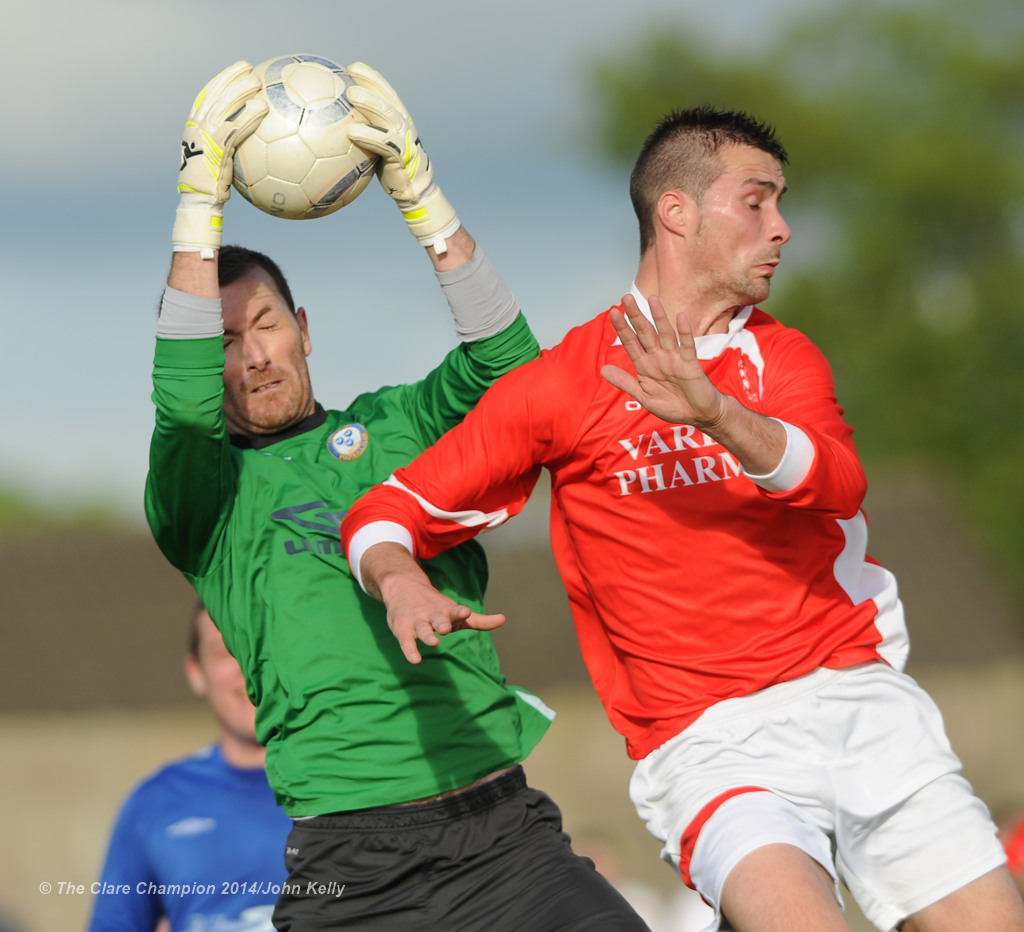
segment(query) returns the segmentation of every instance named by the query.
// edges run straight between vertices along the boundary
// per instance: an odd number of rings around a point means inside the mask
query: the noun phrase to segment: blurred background
[[[54,1],[9,9],[0,37],[5,208],[2,213],[3,442],[0,447],[0,810],[7,842],[0,854],[0,918],[19,932],[80,928],[89,914],[90,896],[56,892],[59,882],[89,886],[97,875],[115,810],[137,778],[213,736],[206,709],[189,696],[180,670],[192,592],[154,549],[140,515],[152,413],[149,380],[155,314],[168,263],[181,127],[196,91],[229,63],[301,51],[371,63],[389,77],[412,112],[442,188],[516,293],[544,346],[615,302],[630,286],[638,249],[627,189],[628,167],[654,120],[671,108],[708,102],[743,109],[774,123],[790,155],[785,213],[794,231],[765,310],[809,334],[826,353],[870,479],[871,552],[900,579],[913,645],[910,669],[936,697],[971,781],[995,812],[1024,801],[1024,757],[1019,722],[1024,710],[1024,317],[1019,284],[1024,266],[1024,6],[1012,0],[775,0],[637,0],[629,5],[557,0],[320,3],[313,0],[154,4]],[[447,310],[421,251],[375,183],[353,204],[328,218],[298,223],[264,216],[236,195],[226,207],[225,237],[277,257],[311,320],[313,384],[322,403],[341,407],[361,390],[423,376],[453,343]],[[677,884],[627,802],[628,760],[590,691],[548,549],[543,491],[523,516],[491,538],[493,607],[511,618],[497,638],[509,679],[539,691],[561,714],[528,766],[529,777],[562,804],[570,834],[612,849],[608,869],[670,897]]]

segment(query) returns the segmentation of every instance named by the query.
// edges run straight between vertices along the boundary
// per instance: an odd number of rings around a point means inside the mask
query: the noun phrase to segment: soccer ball
[[[239,145],[234,154],[233,185],[253,205],[270,214],[289,219],[307,219],[328,215],[352,202],[366,188],[377,166],[377,157],[358,148],[348,137],[348,126],[366,120],[346,102],[345,89],[354,83],[344,68],[329,59],[311,55],[289,55],[270,59],[254,68],[253,74],[262,80],[261,92],[270,108],[254,132]]]

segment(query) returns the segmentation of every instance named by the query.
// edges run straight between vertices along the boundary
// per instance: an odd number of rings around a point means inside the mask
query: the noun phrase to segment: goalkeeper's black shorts
[[[296,820],[287,841],[285,862],[289,875],[274,912],[274,925],[281,932],[308,932],[346,928],[392,932],[405,929],[427,932],[596,932],[607,929],[640,932],[649,928],[587,858],[576,855],[561,828],[561,812],[547,795],[529,788],[519,766],[490,781],[442,799],[409,805],[382,807]]]

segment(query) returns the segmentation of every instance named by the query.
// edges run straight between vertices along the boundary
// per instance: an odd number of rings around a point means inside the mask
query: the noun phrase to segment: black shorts
[[[484,784],[444,799],[412,805],[383,807],[297,820],[288,838],[285,861],[289,874],[274,912],[274,925],[281,932],[309,932],[347,928],[393,932],[406,929],[421,932],[596,932],[607,929],[640,932],[649,928],[587,858],[576,855],[561,828],[561,812],[547,795],[528,787],[522,769],[518,767]]]

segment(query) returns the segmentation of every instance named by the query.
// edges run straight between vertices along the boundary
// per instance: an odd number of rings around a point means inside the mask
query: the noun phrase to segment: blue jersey
[[[96,894],[89,932],[151,932],[162,914],[167,916],[176,932],[272,932],[271,916],[281,885],[285,880],[284,847],[292,822],[277,805],[263,769],[239,769],[226,762],[218,746],[211,746],[184,760],[170,764],[139,784],[125,801],[113,831],[102,875],[93,888]]]

